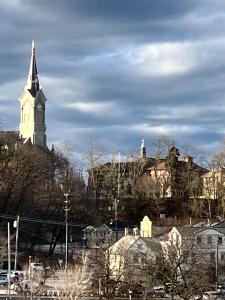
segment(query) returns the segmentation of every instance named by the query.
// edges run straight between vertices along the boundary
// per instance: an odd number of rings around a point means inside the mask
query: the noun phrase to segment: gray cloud
[[[211,153],[218,145],[218,141],[224,136],[225,118],[225,36],[224,32],[225,18],[222,13],[225,9],[225,4],[218,0],[181,1],[177,0],[96,0],[52,1],[16,0],[8,2],[0,0],[0,16],[1,20],[0,33],[1,42],[0,55],[0,115],[4,122],[0,125],[4,129],[16,129],[19,124],[19,104],[17,100],[24,87],[28,71],[31,42],[32,38],[37,41],[37,60],[41,84],[48,99],[46,112],[49,144],[61,142],[65,139],[70,139],[83,150],[86,139],[91,137],[109,147],[114,144],[120,151],[127,152],[131,149],[138,148],[142,137],[150,144],[152,138],[158,134],[169,134],[180,144],[188,142],[195,144],[201,150]]]

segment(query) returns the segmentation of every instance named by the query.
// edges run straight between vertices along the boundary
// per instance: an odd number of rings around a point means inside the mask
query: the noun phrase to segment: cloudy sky
[[[67,0],[0,0],[0,106],[1,128],[5,130],[17,129],[19,125],[19,105],[18,98],[23,90],[28,72],[32,39],[36,41],[39,78],[44,92],[48,100],[46,109],[48,144],[60,144],[64,140],[71,140],[80,152],[88,139],[94,139],[100,144],[117,147],[118,151],[125,152],[139,148],[142,137],[149,145],[154,136],[163,134],[171,136],[180,145],[186,143],[195,144],[200,151],[213,152],[225,134],[225,2],[220,0]]]

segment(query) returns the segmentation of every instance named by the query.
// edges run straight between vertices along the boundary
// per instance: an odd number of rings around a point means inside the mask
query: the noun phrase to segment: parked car
[[[11,271],[10,273],[10,277],[11,281],[16,281],[14,280],[22,279],[23,277],[23,272],[21,271]],[[3,275],[1,276],[6,276],[7,278],[8,274],[8,271],[6,270],[2,270],[4,271],[0,271],[0,276]]]
[[[0,285],[4,285],[3,286],[7,284],[8,283],[8,279],[7,274],[0,274]]]
[[[203,299],[203,295],[201,293],[199,294],[195,294],[191,296],[190,300],[202,300]]]
[[[34,281],[30,282],[27,280],[24,280],[16,282],[11,285],[11,289],[17,292],[24,291],[34,290],[39,289],[43,286],[43,282]]]
[[[154,286],[151,290],[152,294],[157,297],[162,297],[166,294],[165,287],[162,285],[158,285],[160,286]]]
[[[224,295],[225,295],[225,285],[223,284],[218,284],[217,291],[218,292]]]
[[[224,299],[224,295],[221,293],[217,291],[208,291],[204,293],[202,299],[205,300],[222,300]]]
[[[45,266],[41,263],[37,263],[33,262],[35,263],[31,263],[31,265],[30,265],[32,270],[37,271],[43,271],[48,270],[51,268],[49,266]]]

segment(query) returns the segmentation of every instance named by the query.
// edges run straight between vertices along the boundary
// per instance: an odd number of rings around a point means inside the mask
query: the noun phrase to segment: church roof
[[[37,92],[39,89],[39,82],[37,69],[35,53],[35,44],[33,40],[32,45],[32,49],[30,65],[28,77],[27,82],[25,89],[28,89],[33,97],[35,97]]]

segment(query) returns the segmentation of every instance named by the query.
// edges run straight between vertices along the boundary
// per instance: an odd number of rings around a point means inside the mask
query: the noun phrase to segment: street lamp
[[[14,270],[15,272],[17,268],[17,264],[18,248],[18,241],[19,225],[19,216],[17,216],[17,220],[14,221],[13,226],[15,229],[16,227],[16,238],[15,253],[15,259],[14,266]]]

